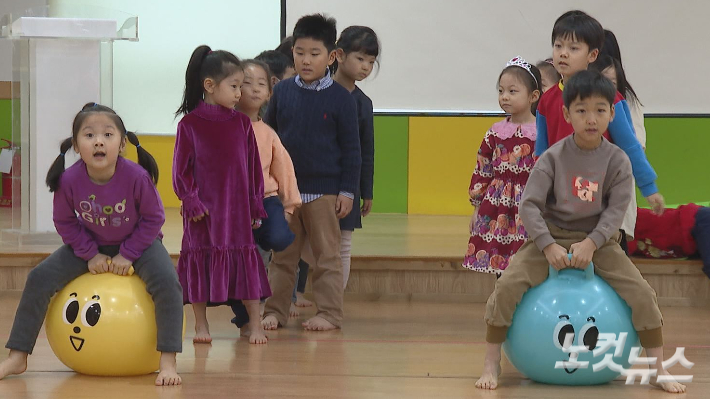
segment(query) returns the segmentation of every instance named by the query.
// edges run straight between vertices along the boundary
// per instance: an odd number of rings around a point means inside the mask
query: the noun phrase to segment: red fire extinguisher
[[[4,141],[8,144],[4,147],[0,147],[0,149],[5,149],[14,150],[14,153],[12,161],[12,165],[10,173],[2,173],[2,194],[0,197],[0,207],[12,207],[13,191],[13,182],[12,175],[20,177],[20,155],[19,146],[15,146],[11,141],[4,139],[0,139],[0,141]],[[18,185],[17,184],[19,190],[19,183]]]

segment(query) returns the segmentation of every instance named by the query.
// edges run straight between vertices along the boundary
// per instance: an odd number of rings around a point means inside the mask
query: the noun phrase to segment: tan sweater
[[[538,160],[530,175],[522,197],[519,212],[525,228],[531,238],[540,250],[555,242],[547,227],[547,223],[572,231],[586,232],[599,249],[614,233],[618,232],[632,195],[633,187],[630,160],[623,150],[603,139],[601,145],[593,150],[584,150],[579,148],[574,141],[574,135],[570,135],[549,148]]]
[[[298,188],[293,165],[290,156],[282,144],[278,136],[274,130],[261,120],[256,122],[252,122],[258,146],[263,174],[264,184],[264,194],[265,198],[278,195],[283,205],[286,212],[293,214],[295,208],[300,206],[302,202]]]

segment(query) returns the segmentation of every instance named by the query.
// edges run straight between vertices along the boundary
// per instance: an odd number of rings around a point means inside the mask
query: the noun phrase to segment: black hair
[[[261,53],[255,57],[255,60],[265,63],[268,67],[271,73],[275,76],[280,80],[282,80],[284,76],[286,69],[293,66],[293,62],[284,54],[276,50],[266,50]],[[247,61],[242,62],[245,64]]]
[[[328,52],[334,51],[337,35],[336,20],[331,17],[327,17],[322,14],[312,14],[300,18],[295,25],[293,32],[293,46],[298,39],[307,38],[322,42]]]
[[[616,71],[617,79],[618,91],[622,93],[624,97],[643,105],[640,101],[635,91],[629,82],[626,77],[620,52],[620,48],[615,34],[612,31],[604,29],[605,36],[604,45],[600,52],[598,59],[590,65],[596,68],[601,72],[613,64]],[[607,56],[613,58],[608,60]]]
[[[222,50],[212,51],[210,47],[206,45],[201,45],[194,50],[189,61],[185,75],[185,87],[182,102],[175,115],[186,114],[195,109],[203,98],[204,92],[204,79],[211,78],[218,84],[224,79],[242,69],[240,60],[233,54],[227,51]]]
[[[554,76],[554,81],[559,82],[562,78],[558,71],[557,71],[552,63],[552,58],[537,62],[536,66],[540,71],[541,74],[548,74]]]
[[[619,60],[609,55],[604,55],[598,57],[594,63],[590,64],[590,68],[599,71],[601,74],[606,68],[613,67],[615,71],[617,84],[617,90],[626,98],[636,102],[642,105],[630,83],[627,80],[622,66]]]
[[[346,55],[353,52],[361,52],[365,54],[376,58],[376,62],[379,66],[379,60],[378,60],[380,49],[380,42],[374,30],[365,26],[349,26],[342,31],[340,36],[336,43],[336,49],[342,49]],[[332,66],[332,70],[337,71],[337,59]]]
[[[127,131],[122,120],[113,109],[106,106],[94,103],[87,103],[75,117],[72,126],[72,137],[65,139],[60,146],[60,155],[55,159],[48,172],[46,178],[46,183],[51,192],[55,192],[59,187],[59,183],[61,176],[65,170],[65,155],[77,141],[78,134],[86,118],[95,113],[104,113],[113,121],[120,132],[122,141],[125,137],[129,142],[137,147],[138,162],[150,175],[154,185],[158,183],[159,173],[158,166],[152,155],[141,146],[137,137],[134,132]]]
[[[241,62],[244,69],[251,65],[257,66],[261,68],[265,71],[267,77],[269,93],[271,93],[272,89],[272,82],[271,84],[272,73],[269,66],[266,62],[256,59],[248,59]]]
[[[260,60],[256,59],[243,60],[242,64],[245,69],[250,65],[254,65],[260,67],[265,71],[267,79],[267,84],[269,96],[271,95],[273,89],[272,80],[272,73],[268,64]],[[267,101],[261,106],[258,113],[258,117],[261,118],[264,116],[268,103],[268,96]],[[278,54],[282,56],[284,55]]]
[[[376,34],[371,28],[364,26],[349,26],[343,30],[336,44],[336,48],[342,49],[347,54],[353,52],[362,52],[371,56],[378,57],[380,50],[380,43]]]
[[[289,36],[284,38],[280,44],[276,47],[275,51],[279,52],[287,56],[290,61],[290,66],[294,66],[293,49],[293,42],[294,44],[293,36]]]
[[[603,97],[612,105],[614,101],[617,91],[612,82],[601,74],[598,70],[585,70],[579,72],[571,77],[565,84],[563,92],[563,98],[564,106],[569,109],[572,102],[577,99],[582,100],[590,97],[594,95],[598,95]]]
[[[605,29],[604,32],[604,42],[603,46],[600,51],[600,55],[609,55],[614,58],[618,60],[623,68],[623,63],[621,58],[620,49],[618,42],[615,35],[612,31]]]
[[[561,39],[572,38],[580,42],[587,44],[590,52],[596,49],[602,50],[604,42],[604,31],[602,25],[594,18],[582,11],[578,10],[573,10],[565,13],[557,19],[554,25],[551,37],[553,46],[556,39]]]
[[[535,101],[531,106],[531,113],[535,115],[538,103],[543,93],[541,75],[539,69],[533,65],[529,65],[530,71],[520,66],[512,65],[503,69],[498,78],[498,84],[500,84],[500,80],[504,74],[508,73],[512,74],[522,82],[529,91],[531,95],[536,89],[539,93],[538,101]]]

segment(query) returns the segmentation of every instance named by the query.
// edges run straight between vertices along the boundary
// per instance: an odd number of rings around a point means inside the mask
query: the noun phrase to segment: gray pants
[[[51,297],[74,279],[88,272],[87,262],[76,256],[70,246],[64,245],[39,264],[30,272],[16,313],[14,322],[6,348],[31,354],[46,314]],[[161,352],[181,352],[183,319],[182,289],[172,261],[161,241],[156,239],[152,244],[133,265],[135,272],[145,282],[147,292],[152,296],[155,308],[157,331],[157,350]],[[99,246],[99,252],[112,257],[118,254],[119,246]]]

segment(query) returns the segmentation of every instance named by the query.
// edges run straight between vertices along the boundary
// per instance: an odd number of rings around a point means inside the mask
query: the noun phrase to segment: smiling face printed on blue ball
[[[564,353],[564,349],[569,349],[572,345],[583,346],[589,351],[593,351],[597,346],[599,335],[599,330],[597,326],[595,317],[589,316],[586,323],[576,332],[574,326],[570,321],[570,317],[566,313],[558,316],[560,320],[555,327],[552,336],[553,344]],[[578,367],[564,367],[565,372],[571,374],[577,371]],[[562,359],[563,361],[568,359]]]
[[[522,373],[533,380],[546,383],[569,385],[584,385],[604,383],[614,379],[618,373],[608,369],[594,373],[593,365],[602,361],[604,355],[595,357],[592,351],[602,345],[602,334],[613,334],[616,338],[622,333],[628,333],[622,356],[612,358],[618,364],[628,368],[628,355],[632,346],[637,345],[638,338],[631,322],[631,312],[627,305],[606,282],[596,275],[585,275],[585,271],[565,269],[556,277],[550,278],[542,284],[529,290],[518,305],[503,348],[511,363]],[[570,352],[571,346],[584,347],[586,351],[576,353]],[[576,366],[574,362],[589,362],[586,368]],[[567,362],[566,367],[556,368],[557,362]]]

